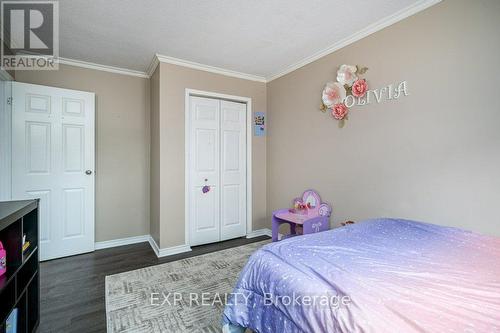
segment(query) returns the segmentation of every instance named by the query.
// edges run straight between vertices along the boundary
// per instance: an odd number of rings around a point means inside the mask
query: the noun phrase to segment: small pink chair
[[[302,198],[297,198],[293,200],[293,207],[297,204],[307,208],[296,210],[298,209],[281,209],[273,212],[272,225],[272,241],[274,242],[278,241],[279,226],[284,223],[290,224],[290,234],[283,236],[282,239],[299,235],[300,234],[307,234],[330,230],[330,218],[332,211],[331,206],[326,203],[322,203],[319,194],[313,190],[308,190],[303,193]]]

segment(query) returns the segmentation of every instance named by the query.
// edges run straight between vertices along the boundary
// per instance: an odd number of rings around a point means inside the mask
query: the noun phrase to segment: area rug
[[[251,254],[270,240],[267,240],[181,260],[109,276],[105,277],[105,293],[107,328],[107,332],[164,332],[217,333],[221,332],[221,318],[225,302],[224,295],[229,295],[232,291],[240,272]]]

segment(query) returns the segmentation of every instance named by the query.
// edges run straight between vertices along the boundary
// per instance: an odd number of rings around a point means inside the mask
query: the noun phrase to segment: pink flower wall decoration
[[[346,64],[342,65],[341,65],[337,72],[337,80],[340,84],[345,85],[352,86],[353,83],[358,79],[357,72],[357,66],[349,65],[344,65]]]
[[[346,117],[348,112],[348,108],[343,103],[339,103],[334,105],[331,113],[335,119],[340,120],[344,120]]]
[[[369,69],[366,67],[344,64],[339,67],[337,74],[337,82],[331,81],[326,84],[323,90],[322,97],[321,111],[325,112],[328,110],[332,114],[333,118],[339,121],[338,125],[342,128],[348,118],[348,114],[349,110],[345,103],[346,97],[350,95],[353,97],[360,98],[366,95],[368,89],[368,85],[365,79],[359,78]]]
[[[359,80],[355,81],[352,87],[352,95],[356,97],[363,97],[366,93],[368,89],[368,86],[365,79],[357,79]]]
[[[325,86],[324,90],[323,91],[322,98],[323,104],[329,108],[330,108],[334,105],[340,103],[342,103],[344,99],[346,96],[346,90],[344,86],[337,82],[328,82]]]

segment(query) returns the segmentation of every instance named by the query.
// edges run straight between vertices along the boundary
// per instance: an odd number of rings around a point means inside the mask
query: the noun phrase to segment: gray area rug
[[[105,292],[107,327],[107,332],[167,332],[216,333],[222,332],[221,318],[224,307],[224,295],[231,293],[241,270],[252,253],[270,241],[267,240],[181,260],[109,276],[105,280]]]

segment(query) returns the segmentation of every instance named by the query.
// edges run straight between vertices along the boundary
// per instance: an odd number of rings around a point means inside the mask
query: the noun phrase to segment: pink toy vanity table
[[[278,241],[279,226],[284,223],[290,224],[290,234],[284,236],[283,238],[291,237],[302,234],[309,234],[329,230],[330,225],[329,221],[332,210],[330,205],[326,203],[322,203],[319,194],[313,190],[306,190],[301,198],[297,198],[293,200],[293,204],[294,208],[290,209],[282,209],[273,212],[272,225],[272,241],[274,242]]]

